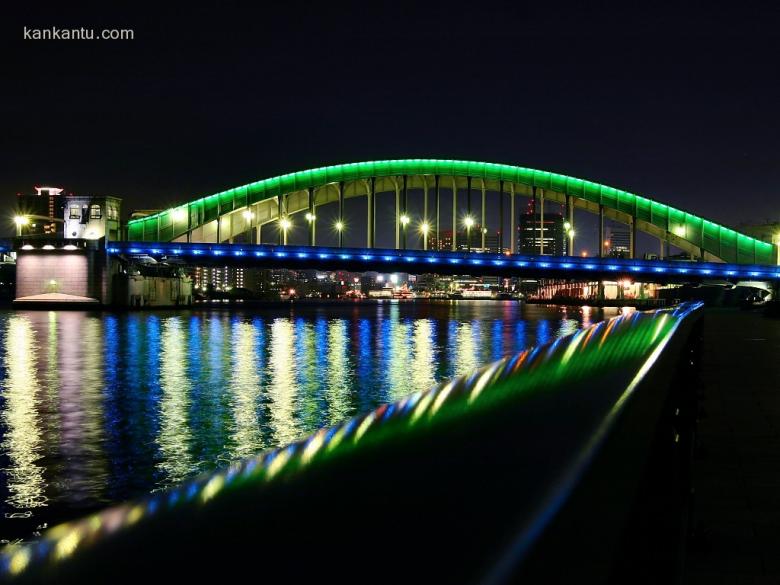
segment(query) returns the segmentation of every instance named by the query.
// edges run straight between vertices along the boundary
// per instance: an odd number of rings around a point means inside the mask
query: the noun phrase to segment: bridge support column
[[[451,250],[456,252],[457,248],[457,181],[455,177],[453,177],[452,198],[452,227]]]
[[[344,221],[344,181],[338,183],[338,220],[340,228],[337,230],[338,234],[338,247],[343,247]]]
[[[314,247],[315,243],[315,226],[316,222],[315,203],[315,191],[313,187],[309,187],[308,190],[309,227],[309,245]]]
[[[407,247],[407,240],[408,218],[407,214],[408,204],[407,174],[403,176],[402,191],[402,203],[401,216],[402,244],[401,248],[405,250]]]
[[[436,246],[436,250],[441,250],[440,237],[440,179],[439,175],[435,175],[435,188],[436,222],[435,228]]]
[[[637,221],[635,217],[631,219],[630,228],[629,254],[629,257],[632,259],[636,257],[636,245],[637,225]]]
[[[567,253],[568,256],[573,256],[574,248],[574,203],[573,199],[571,195],[566,195],[567,220],[570,225],[568,236],[569,243]]]
[[[599,243],[599,250],[598,257],[602,259],[605,255],[606,250],[604,226],[604,206],[601,204],[599,204],[599,229],[598,233]]]
[[[367,248],[373,248],[375,237],[374,233],[375,225],[375,178],[371,177],[368,182],[367,203]]]
[[[397,180],[394,180],[395,184],[395,248],[400,250],[400,191]]]
[[[659,259],[663,259],[664,257],[664,245],[665,241],[664,238],[659,238],[659,242],[660,246],[659,251]]]
[[[471,177],[467,177],[467,218],[473,223],[472,213],[471,198],[471,184],[472,180]],[[471,229],[467,225],[467,235],[466,233],[467,241],[467,251],[471,252]]]
[[[505,225],[504,216],[504,183],[502,179],[499,183],[499,223],[498,240],[498,244],[499,254],[504,252],[503,240],[504,242],[504,223]]]
[[[428,192],[427,177],[423,175],[423,188],[424,192],[423,211],[423,223],[426,227],[423,230],[423,246],[424,250],[427,250],[428,229],[430,229],[430,225],[428,217]]]
[[[486,231],[487,227],[486,222],[486,192],[484,179],[482,180],[481,197],[481,247],[484,253],[486,246]]]
[[[516,213],[515,205],[516,201],[514,184],[513,181],[510,185],[510,254],[517,254],[517,236]]]
[[[539,206],[539,248],[539,254],[544,256],[544,233],[545,229],[544,224],[544,189],[540,189]]]
[[[284,232],[287,231],[282,229],[281,223],[283,215],[284,200],[284,196],[280,194],[277,198],[277,219],[278,237],[278,241],[279,245],[284,245]]]

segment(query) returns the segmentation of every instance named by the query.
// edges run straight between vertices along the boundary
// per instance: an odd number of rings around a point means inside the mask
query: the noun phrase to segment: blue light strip
[[[467,265],[462,270],[468,270],[468,266],[485,267],[499,267],[509,275],[519,268],[527,272],[549,272],[553,278],[556,273],[586,274],[601,271],[620,276],[662,275],[667,278],[685,280],[682,276],[693,278],[720,278],[728,280],[748,279],[773,281],[780,280],[780,266],[652,260],[511,255],[465,252],[353,248],[235,244],[177,243],[114,242],[107,252],[111,254],[162,256],[174,255],[185,258],[194,256],[248,258],[286,258],[292,263],[329,260],[329,264],[337,265],[339,260],[365,264],[364,270],[383,271],[382,264],[405,264],[405,270],[417,268],[422,273],[432,270],[431,264]]]

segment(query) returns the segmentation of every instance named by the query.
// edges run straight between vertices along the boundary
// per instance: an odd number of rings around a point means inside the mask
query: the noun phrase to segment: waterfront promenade
[[[705,314],[702,374],[703,390],[702,415],[698,428],[700,447],[694,470],[698,532],[696,540],[689,550],[685,583],[692,584],[780,584],[780,425],[780,319],[771,319],[752,312],[711,309]]]

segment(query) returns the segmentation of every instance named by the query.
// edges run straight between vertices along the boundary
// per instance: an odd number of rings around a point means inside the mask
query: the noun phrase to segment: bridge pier
[[[637,219],[633,217],[631,221],[630,242],[630,248],[629,255],[631,259],[636,258],[637,228]]]

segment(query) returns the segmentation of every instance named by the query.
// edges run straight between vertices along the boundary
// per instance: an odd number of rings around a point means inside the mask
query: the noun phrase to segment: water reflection
[[[39,419],[38,400],[39,388],[36,373],[36,359],[38,348],[30,321],[24,317],[15,315],[9,318],[4,333],[3,352],[5,375],[2,386],[3,396],[2,418],[3,428],[2,451],[9,461],[3,470],[6,488],[8,492],[6,503],[11,509],[6,514],[20,514],[27,510],[46,504],[44,476],[45,469],[40,461],[43,456],[41,423]]]
[[[465,372],[502,356],[575,330],[581,322],[602,320],[606,310],[527,306],[511,303],[458,302],[427,305],[395,302],[345,307],[296,307],[292,313],[168,312],[117,314],[94,314],[79,312],[0,312],[0,445],[2,514],[22,514],[31,518],[3,524],[0,538],[30,537],[38,525],[79,515],[81,508],[121,500],[170,486],[191,475],[299,438],[307,433]]]
[[[187,368],[188,358],[186,350],[185,336],[180,318],[169,318],[162,323],[161,348],[160,385],[161,394],[159,416],[160,423],[157,439],[160,459],[157,466],[164,476],[159,487],[165,487],[180,481],[192,474],[195,468],[190,450],[192,439],[192,429],[189,422],[191,383],[187,376]]]

